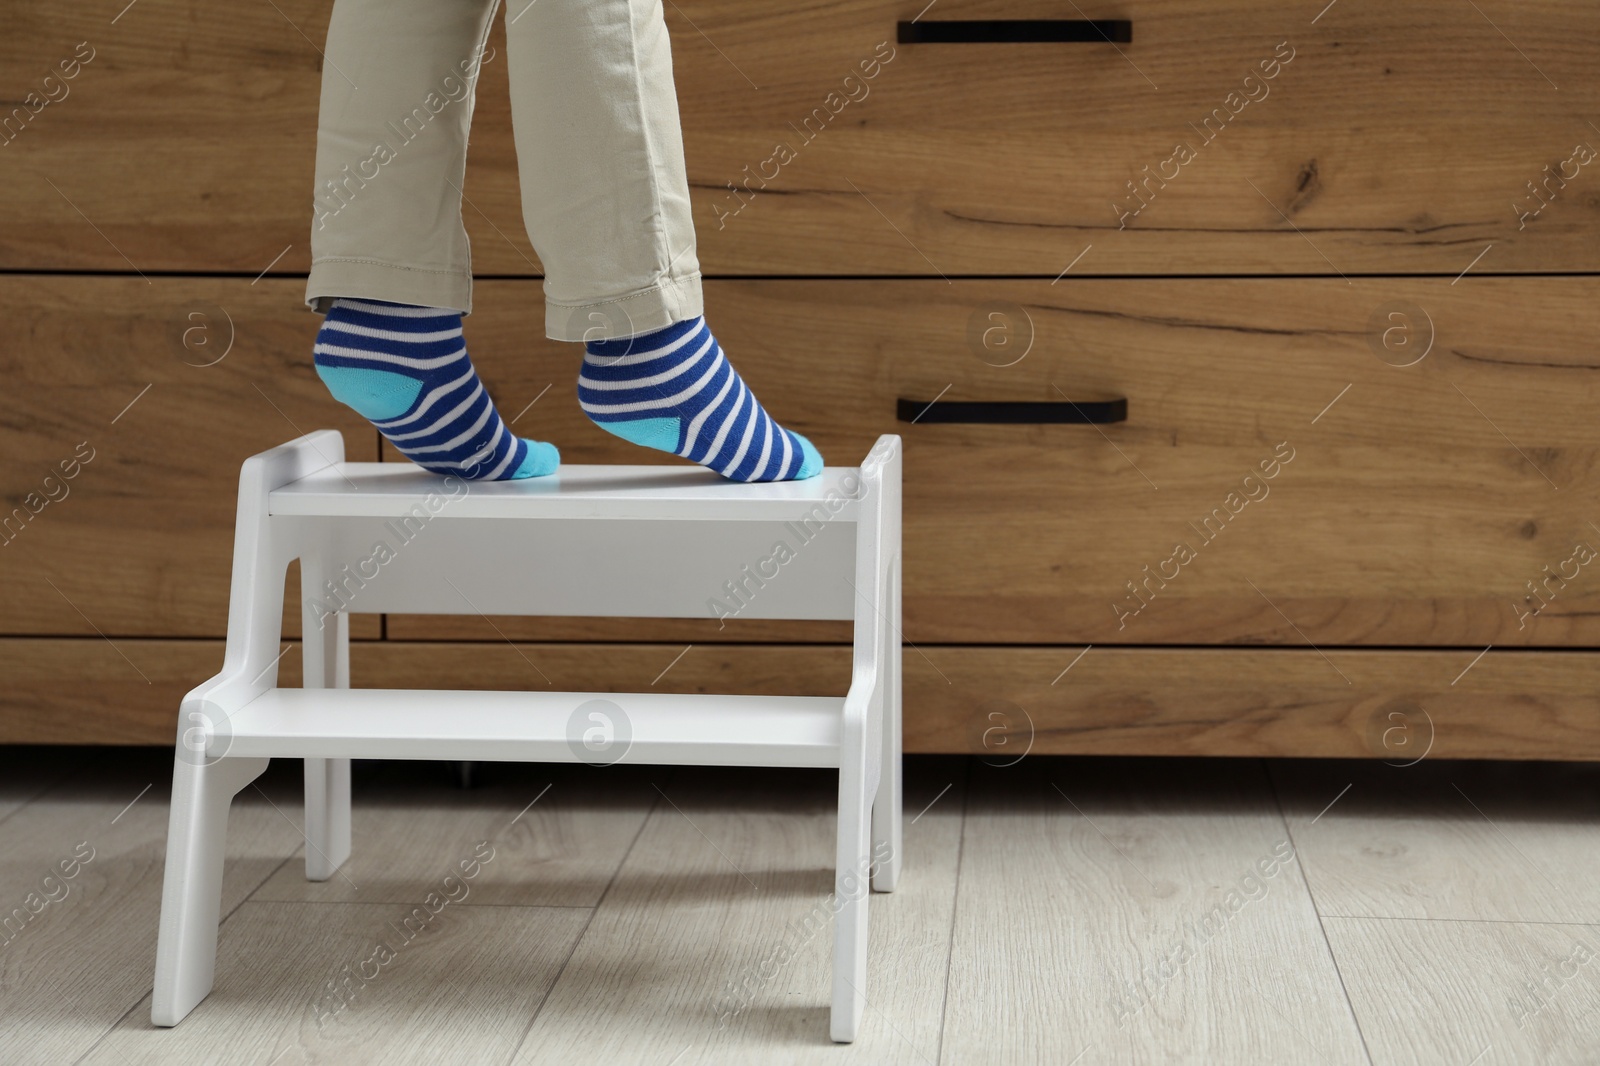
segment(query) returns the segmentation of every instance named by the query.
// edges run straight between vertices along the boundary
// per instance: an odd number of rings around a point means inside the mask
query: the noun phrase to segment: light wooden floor
[[[354,859],[330,882],[302,879],[298,766],[279,763],[233,807],[216,989],[178,1029],[154,1030],[148,1020],[171,756],[141,751],[0,750],[0,915],[54,897],[0,945],[0,1063],[482,1064],[917,1063],[1537,1064],[1600,1063],[1600,768],[1550,764],[1378,764],[1029,758],[1003,770],[956,758],[910,760],[904,886],[873,901],[870,1005],[860,1039],[849,1047],[827,1041],[828,928],[809,936],[803,919],[831,890],[833,784],[828,773],[482,766],[477,788],[458,790],[448,765],[358,764]],[[402,923],[433,894],[452,897],[408,936]],[[69,881],[46,878],[73,855],[90,857]],[[485,857],[470,880],[446,880],[461,861]]]

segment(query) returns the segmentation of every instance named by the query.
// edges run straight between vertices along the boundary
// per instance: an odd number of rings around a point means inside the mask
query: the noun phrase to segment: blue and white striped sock
[[[824,462],[807,438],[779,426],[765,411],[724,355],[702,316],[647,334],[610,341],[589,341],[577,389],[582,410],[600,427],[631,442],[688,458],[734,481],[759,482],[806,479],[819,473]]]
[[[510,480],[551,474],[559,465],[559,453],[552,444],[515,437],[501,418],[467,355],[459,311],[377,301],[339,298],[330,307],[314,345],[315,369],[334,397],[368,419],[406,457],[431,472],[478,480]]]

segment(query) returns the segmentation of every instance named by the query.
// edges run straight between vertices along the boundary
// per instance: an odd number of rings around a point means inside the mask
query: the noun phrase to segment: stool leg
[[[306,879],[313,881],[327,881],[349,857],[351,847],[350,808],[350,759],[309,758],[304,760],[305,852]],[[321,595],[322,577],[315,559],[301,558],[303,616],[302,620],[303,686],[307,688],[349,688],[349,615],[343,611],[331,615],[317,611],[313,605]]]
[[[304,762],[304,782],[306,819],[305,832],[306,844],[305,865],[307,880],[327,881],[348,858],[351,850],[350,809],[350,759],[306,758]]]
[[[175,1026],[211,991],[214,974],[228,812],[233,797],[268,767],[267,758],[225,759],[203,766],[181,752],[175,762],[151,1017],[156,1026]]]
[[[866,782],[861,758],[846,758],[840,772],[837,858],[833,972],[830,1036],[836,1042],[852,1042],[856,1037],[864,1011],[868,952],[869,846],[869,819],[865,791]]]
[[[890,573],[890,600],[893,623],[886,635],[888,651],[883,658],[885,689],[880,779],[872,810],[872,838],[874,869],[871,886],[878,892],[891,892],[896,887],[902,866],[902,746],[899,558],[896,554]]]

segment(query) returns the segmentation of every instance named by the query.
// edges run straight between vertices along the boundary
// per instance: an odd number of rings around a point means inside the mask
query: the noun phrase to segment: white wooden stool
[[[340,433],[324,429],[247,459],[241,472],[225,659],[221,672],[187,694],[181,706],[152,1006],[154,1025],[175,1026],[209,993],[213,984],[227,816],[232,799],[277,757],[305,759],[306,873],[311,881],[330,878],[350,853],[350,758],[828,767],[839,769],[831,1035],[837,1042],[854,1040],[865,1005],[868,888],[892,891],[901,867],[900,437],[883,435],[859,468],[831,467],[803,482],[741,485],[692,466],[564,466],[552,477],[489,484],[442,477],[405,463],[346,463]],[[854,620],[853,674],[846,697],[349,689],[348,619],[351,612]],[[286,567],[297,557],[302,565],[304,687],[277,687]]]

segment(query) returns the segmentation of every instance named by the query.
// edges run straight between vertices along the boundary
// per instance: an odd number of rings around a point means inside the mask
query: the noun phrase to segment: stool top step
[[[734,483],[698,466],[562,465],[554,475],[513,481],[475,482],[430,473],[410,463],[338,462],[270,492],[269,515],[395,517],[421,504],[439,517],[787,521],[806,519],[856,521],[859,503],[868,490],[857,467],[825,467],[819,475],[804,481],[755,484]]]

